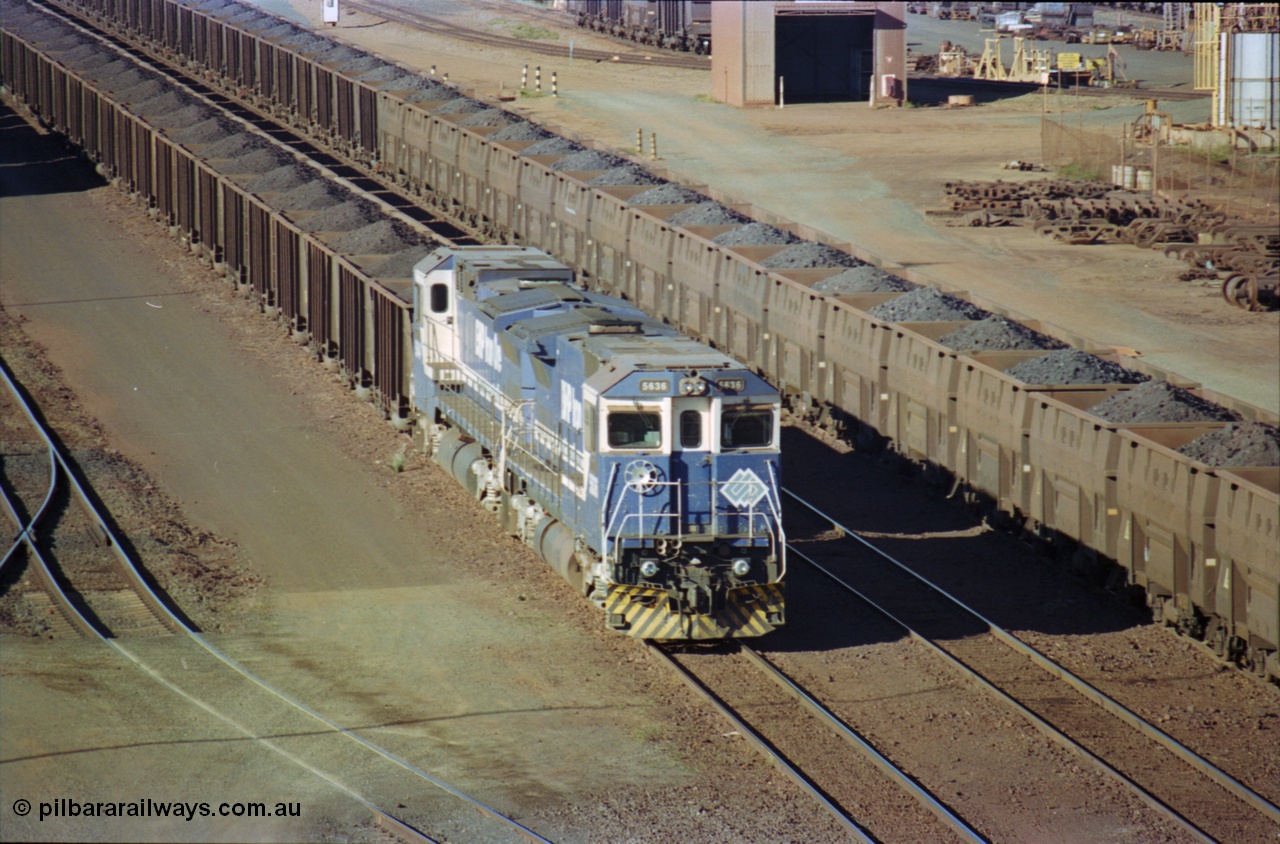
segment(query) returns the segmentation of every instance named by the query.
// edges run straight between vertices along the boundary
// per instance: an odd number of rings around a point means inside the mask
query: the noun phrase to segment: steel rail
[[[57,582],[51,567],[32,539],[23,541],[28,547],[36,568],[37,578],[60,612],[85,638],[96,639],[133,665],[153,680],[263,746],[273,751],[306,770],[370,809],[378,822],[410,841],[434,844],[438,842],[386,813],[364,797],[298,757],[173,684],[103,632],[77,609]],[[16,516],[8,499],[8,494],[4,493],[4,503],[11,516]]]
[[[98,533],[112,549],[116,563],[116,570],[161,625],[173,632],[186,628],[182,621],[168,609],[164,602],[149,586],[112,531],[73,471],[71,466],[22,393],[7,366],[0,362],[0,373],[6,386],[33,428],[49,451],[55,471],[55,479],[51,479],[50,496],[52,495],[57,472],[61,472],[68,482],[70,490]],[[35,552],[37,547],[30,533],[47,510],[43,505],[40,511],[26,526],[19,519],[20,539]],[[58,591],[63,591],[52,578],[52,571],[48,570],[50,578],[49,585]],[[97,630],[95,625],[73,608],[74,613]],[[41,563],[42,576],[48,568]],[[12,506],[6,501],[6,510]]]
[[[739,646],[747,659],[805,707],[808,711],[856,748],[884,774],[913,796],[921,804],[966,841],[985,843],[989,840],[952,812],[948,807],[874,747],[761,654],[740,641]]]
[[[107,641],[98,628],[75,607],[57,581],[52,569],[39,551],[34,537],[29,529],[34,523],[24,526],[15,504],[10,498],[8,491],[0,488],[0,501],[4,506],[4,510],[20,529],[18,536],[6,557],[6,561],[21,547],[27,547],[30,551],[37,582],[49,597],[60,614],[82,637],[89,638],[97,637]]]
[[[788,494],[793,494],[788,491],[787,490]],[[362,740],[361,740],[357,738],[357,740],[364,741]],[[322,717],[317,715],[316,717]],[[858,539],[861,541],[862,541],[860,538]],[[357,5],[355,4],[350,4],[353,5]],[[852,535],[852,532],[849,533]],[[207,644],[206,647],[208,647]],[[340,728],[339,728],[337,729],[342,729]],[[869,547],[871,547],[870,545]],[[834,522],[833,523],[834,525]]]
[[[500,48],[518,50],[556,57],[568,58],[571,54],[569,46],[481,32],[426,15],[388,6],[375,0],[347,0],[345,6],[423,31]],[[634,64],[710,71],[710,57],[691,57],[658,53],[627,53],[585,48],[573,48],[572,55],[575,59],[618,64]]]
[[[46,449],[49,459],[49,485],[44,499],[37,511],[32,515],[29,523],[24,526],[16,506],[10,501],[7,492],[4,496],[5,508],[15,525],[19,526],[19,530],[5,554],[0,560],[0,571],[24,544],[28,537],[34,540],[33,530],[43,517],[57,489],[57,462],[51,450]],[[4,371],[8,379],[7,370],[0,359],[0,371]]]
[[[358,735],[281,691],[214,647],[202,636],[186,624],[145,582],[140,571],[75,477],[63,455],[4,365],[0,360],[0,375],[32,425],[54,455],[95,524],[113,548],[127,573],[126,577],[147,604],[158,608],[166,627],[197,644],[222,664],[288,705],[325,725],[329,730],[350,740],[442,791],[466,803],[481,813],[505,825],[525,840],[539,844],[553,844],[545,838],[378,745]],[[30,535],[26,534],[25,543],[33,556],[39,576],[46,581],[50,598],[86,638],[96,638],[158,682],[259,742],[328,781],[378,813],[385,814],[366,799],[284,750],[179,688],[102,630],[76,608],[57,581],[51,568]],[[6,510],[13,510],[6,493]]]
[[[911,639],[923,645],[966,678],[1015,709],[1043,734],[1065,749],[1083,755],[1124,787],[1134,792],[1139,799],[1155,811],[1183,828],[1202,844],[1213,844],[1217,841],[1172,807],[1168,805],[1097,755],[1073,740],[1063,732],[928,638],[828,570],[799,550],[792,548],[793,553],[802,560],[817,569],[906,631]]]
[[[784,487],[786,494],[866,548],[912,577],[985,625],[992,636],[1054,677],[1065,682],[1087,699],[1172,753],[1187,764],[1274,822],[1280,823],[1280,808],[1103,692],[1038,651],[859,535],[854,531]],[[805,555],[793,548],[794,552],[842,586],[911,632],[912,636],[935,648],[939,648],[858,591]],[[980,677],[982,683],[1014,703],[1026,713],[1031,712]],[[960,664],[949,655],[945,655],[948,660]]]
[[[842,809],[833,803],[817,785],[787,759],[762,736],[740,718],[704,684],[674,658],[667,648],[651,640],[644,640],[649,651],[679,676],[692,691],[719,712],[745,738],[781,772],[812,797],[848,832],[863,844],[878,844],[876,840]]]

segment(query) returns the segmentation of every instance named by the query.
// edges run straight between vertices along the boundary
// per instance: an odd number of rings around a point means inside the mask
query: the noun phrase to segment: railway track
[[[841,719],[752,648],[742,643],[715,647],[686,647],[648,643],[651,652],[686,683],[696,695],[727,719],[736,735],[740,735],[828,813],[835,825],[855,840],[874,843],[890,830],[900,835],[908,832],[918,840],[983,842],[988,840],[848,726]],[[897,790],[901,799],[867,802],[866,794],[881,795]],[[761,682],[742,688],[742,680],[749,675]]]
[[[343,165],[327,153],[316,153],[306,139],[288,135],[279,123],[258,112],[230,99],[225,95],[184,74],[176,74],[190,91],[206,102],[217,105],[244,122],[272,135],[277,142],[286,144],[313,159],[317,165],[334,174],[345,177],[359,188],[368,191],[371,186],[359,184],[349,173],[340,169]],[[171,655],[152,652],[136,656],[135,663],[172,663]],[[153,69],[168,74],[172,69],[158,61],[159,57],[147,52],[148,63]],[[190,694],[194,703],[217,695],[210,688]],[[195,661],[202,656],[197,652],[189,652],[182,658],[187,665],[202,664]],[[132,55],[138,56],[139,52],[131,46],[110,38],[118,47]],[[304,756],[293,760],[314,773],[320,771],[317,767],[306,762]],[[165,683],[163,670],[143,668],[156,679]],[[255,733],[250,724],[239,727],[247,736]],[[396,820],[379,816],[383,823],[391,824]],[[295,732],[300,734],[306,731],[301,725]],[[279,752],[293,754],[286,748],[281,748]]]
[[[372,183],[371,174],[314,147],[310,141],[291,132],[279,122],[225,93],[214,89],[171,66],[153,51],[144,51],[80,20],[82,28],[113,43],[118,49],[144,61],[154,70],[176,78],[191,92],[207,103],[217,106],[229,114],[269,135],[278,143],[285,145],[310,159],[329,174],[345,179],[355,187],[364,191],[379,190],[383,187],[380,183]],[[917,798],[940,814],[947,822],[967,832],[957,840],[983,840],[952,815],[935,799],[925,793],[898,772],[902,787],[916,793]],[[862,752],[872,758],[882,771],[893,772],[894,767],[863,743]],[[837,723],[834,727],[847,740],[857,740],[849,730]],[[856,830],[856,825],[846,814],[841,824],[848,830]],[[457,241],[462,239],[455,235],[434,229],[435,235]],[[754,662],[760,670],[768,670],[768,663],[756,655]],[[403,203],[412,203],[409,199],[401,197],[402,202],[395,203],[397,210],[403,210]],[[804,775],[796,772],[797,782],[809,782]],[[836,816],[840,816],[840,811],[828,802]],[[187,662],[199,655],[188,655]],[[846,795],[846,800],[852,802],[855,798]],[[253,732],[245,728],[246,735]],[[824,718],[831,721],[829,713]],[[371,181],[362,183],[361,178]]]
[[[16,534],[0,562],[5,567],[27,563],[52,615],[51,635],[77,635],[100,643],[108,657],[126,664],[255,743],[321,779],[367,808],[379,828],[397,839],[410,842],[462,840],[475,835],[474,812],[484,817],[486,840],[547,841],[543,837],[282,692],[210,644],[149,584],[146,574],[126,550],[128,546],[39,413],[6,365],[0,365],[3,453],[0,503]],[[100,546],[112,549],[117,577],[128,586],[132,601],[113,595],[103,598],[101,566],[78,559],[84,546],[64,538],[63,530],[80,531],[91,525]],[[403,815],[413,815],[415,824],[389,814],[361,792],[398,794]],[[59,503],[64,489],[83,512],[83,519],[72,515],[68,526],[60,523],[71,511]],[[360,792],[344,783],[349,777],[364,784]],[[146,623],[138,623],[139,606],[145,608]],[[431,822],[440,832],[421,832]],[[38,464],[48,465],[42,482]]]
[[[0,505],[18,532],[0,560],[1,569],[24,557],[37,589],[25,592],[26,603],[45,626],[49,638],[83,636],[107,639],[125,636],[165,636],[183,630],[183,622],[165,608],[164,603],[130,561],[87,486],[44,427],[4,366],[0,370],[6,387],[0,405],[3,416],[0,461]]]
[[[442,19],[410,11],[373,0],[358,0],[358,2],[347,2],[344,6],[425,32],[477,44],[516,50],[547,56],[580,59],[585,61],[636,64],[710,71],[710,57],[701,57],[674,55],[664,52],[627,52],[580,48],[571,49],[568,45],[555,44],[483,32],[454,24]]]
[[[444,203],[462,207],[461,213],[479,217],[488,215],[494,219],[479,225],[487,225],[489,231],[499,236],[518,239],[537,245],[553,253],[563,248],[581,251],[581,244],[591,242],[581,221],[593,217],[594,211],[579,215],[576,209],[562,210],[553,201],[545,208],[540,204],[543,200],[521,202],[528,197],[541,197],[532,187],[523,194],[525,182],[532,186],[532,180],[519,179],[517,188],[499,187],[491,179],[483,159],[467,154],[467,164],[463,165],[451,141],[446,144],[423,144],[423,149],[440,149],[443,156],[460,162],[453,175],[457,181],[446,180],[444,185],[438,176],[411,173],[403,177],[420,190],[438,190],[452,200],[439,200]],[[1200,595],[1185,595],[1177,583],[1171,582],[1174,575],[1170,566],[1164,566],[1148,584],[1149,598],[1154,604],[1173,589],[1179,602],[1191,604],[1191,609],[1182,608],[1188,615],[1201,614],[1207,618],[1203,627],[1206,635],[1221,637],[1232,658],[1261,674],[1268,672],[1268,660],[1270,627],[1264,612],[1245,611],[1248,635],[1237,634],[1240,624],[1231,632],[1225,625],[1225,604],[1218,606]],[[1233,572],[1236,578],[1245,576],[1242,572],[1252,565],[1264,579],[1272,577],[1272,570],[1265,560],[1254,560],[1248,526],[1242,520],[1238,523],[1225,519],[1221,510],[1252,506],[1255,501],[1265,503],[1274,491],[1267,488],[1269,476],[1248,479],[1246,483],[1239,485],[1225,472],[1220,475],[1200,472],[1201,478],[1206,478],[1207,492],[1218,515],[1217,543],[1223,556],[1229,555],[1239,571]],[[641,301],[652,292],[645,289],[647,273],[666,278],[670,290],[680,289],[683,282],[675,278],[677,267],[668,257],[654,255],[652,268],[642,264],[638,257],[645,250],[637,250],[628,267],[638,267],[619,276],[618,280],[606,279],[609,272],[623,273],[619,267],[607,267],[608,252],[599,249],[596,254],[580,254],[570,257],[570,262],[606,281],[603,286],[606,290]],[[827,363],[836,371],[861,371],[860,366],[870,365],[873,372],[878,371],[891,356],[896,365],[889,367],[889,388],[880,402],[887,401],[890,408],[901,406],[907,400],[907,391],[899,387],[911,380],[910,372],[896,364],[900,358],[896,346],[906,347],[921,341],[910,331],[900,332],[895,343],[877,350],[851,349],[841,345],[826,346],[842,360]],[[954,450],[939,438],[937,442],[921,444],[919,449],[928,459],[961,476],[984,495],[992,495],[1002,508],[1019,508],[1018,498],[1024,491],[1019,486],[999,477],[988,478],[983,474],[969,475],[969,467],[954,465]],[[1190,544],[1199,549],[1207,548],[1208,544],[1186,533],[1200,534],[1199,522],[1193,521],[1193,528],[1176,527],[1187,523],[1185,519],[1179,520],[1177,514],[1184,503],[1171,501],[1168,507],[1151,502],[1164,501],[1162,496],[1141,495],[1133,504],[1134,512],[1154,526],[1173,531],[1182,545]],[[988,380],[989,374],[969,376],[961,371],[961,394],[937,408],[930,404],[923,412],[931,414],[940,412],[949,413],[951,404],[957,404],[971,420],[985,419],[987,411],[977,387]],[[1093,540],[1080,536],[1072,518],[1063,515],[1061,525],[1054,519],[1045,522],[1045,529],[1059,530],[1067,541],[1086,544],[1087,550],[1095,550],[1089,542],[1123,543],[1127,553],[1129,542],[1128,536],[1122,540],[1117,536],[1120,520],[1113,520],[1106,525],[1105,534]],[[1102,495],[1111,488],[1100,481],[1101,469],[1093,470],[1091,462],[1080,460],[1060,480],[1079,488],[1082,494]],[[365,144],[365,154],[385,155],[389,168],[405,167],[406,162],[397,157],[403,152],[404,145],[380,147],[375,151]],[[799,286],[784,284],[768,294],[777,302],[793,296],[800,300],[807,295]],[[1010,436],[1002,424],[993,430],[998,431],[996,447],[1003,449],[1018,448],[1022,438]],[[346,138],[346,142],[359,146],[359,140],[347,136],[355,121],[348,114],[344,128],[340,119],[337,126],[329,125],[329,133]],[[953,444],[976,434],[983,425],[975,422],[973,430],[955,425],[946,441]],[[162,33],[152,30],[146,40],[156,43],[169,43],[169,49],[187,56],[189,51]],[[379,385],[380,394],[402,411],[406,406],[403,390],[399,395],[384,385]],[[617,203],[610,197],[594,194],[590,200],[593,206],[597,205],[606,213],[613,213]],[[467,197],[471,185],[482,186],[486,197],[492,192],[498,204],[487,200],[474,202]],[[851,325],[861,317],[842,308],[839,303],[831,303],[831,313],[841,319],[848,319]],[[865,410],[850,406],[838,408],[856,419],[873,419]],[[252,75],[243,66],[238,70],[241,87],[253,89]],[[682,274],[692,268],[691,277],[712,278],[701,266],[687,268],[682,266],[678,270]],[[1002,392],[1019,392],[1008,379],[994,376]],[[765,369],[775,376],[771,371],[774,366],[774,349],[764,349]],[[316,80],[331,80],[330,71],[316,67],[310,71]],[[1154,376],[1168,378],[1169,374],[1159,368],[1134,365]],[[265,40],[257,47],[267,55],[273,54],[279,48]],[[833,396],[813,396],[816,406],[825,406],[833,401]],[[372,92],[356,84],[338,78],[339,85],[349,85],[366,95]],[[798,334],[817,330],[807,322],[795,329]],[[741,353],[755,355],[754,343],[747,341]],[[1055,411],[1056,415],[1070,417],[1082,416],[1081,412]],[[562,239],[559,232],[573,231],[575,236],[572,240]],[[206,65],[204,73],[216,77],[220,71]],[[1245,415],[1254,418],[1255,408],[1241,406]],[[947,365],[949,369],[960,369],[962,358],[956,358],[955,362]],[[751,312],[755,296],[747,296],[746,311]],[[132,173],[131,165],[121,161],[116,166]],[[736,347],[727,337],[716,341],[725,343],[727,349]],[[326,350],[331,351],[337,346],[322,336],[320,342],[330,343]],[[661,312],[665,306],[658,302],[647,304]],[[109,149],[95,150],[96,155],[113,154]],[[348,107],[359,100],[348,95],[346,101]],[[262,273],[265,285],[269,287],[275,283]],[[879,364],[869,359],[877,354],[884,358]],[[1188,461],[1180,461],[1178,471],[1186,470]],[[1121,560],[1121,565],[1133,567],[1128,557]],[[508,160],[499,155],[493,159],[505,165]],[[1191,565],[1211,565],[1197,558]],[[901,432],[882,432],[897,439]],[[633,235],[616,234],[623,242]],[[701,296],[715,296],[713,292],[697,292]],[[1171,598],[1166,604],[1169,611],[1174,611]],[[902,449],[901,440],[895,439],[895,448]],[[1113,474],[1120,470],[1108,466],[1107,471]],[[1147,454],[1147,444],[1142,442],[1143,456]],[[308,317],[298,314],[297,320],[307,321]],[[1040,466],[1032,465],[1032,472],[1040,472]],[[388,349],[396,343],[393,337],[387,344]],[[351,368],[352,362],[343,361],[343,366]],[[379,332],[378,337],[389,336],[389,332]],[[202,15],[192,13],[198,23]],[[540,231],[530,228],[536,224],[542,227]],[[675,318],[672,314],[662,313],[665,318]],[[367,109],[362,108],[358,113],[365,116]],[[468,137],[468,143],[477,143],[476,139]],[[1258,418],[1265,420],[1271,418],[1264,414]],[[413,170],[413,163],[408,161],[408,169]],[[624,251],[628,248],[625,243],[619,245]],[[637,218],[647,226],[651,222]],[[1230,526],[1229,530],[1223,531],[1223,524]],[[506,205],[502,204],[504,196],[509,200]],[[735,264],[738,259],[727,255]],[[306,57],[295,57],[304,63]],[[1147,541],[1145,535],[1136,541]],[[266,296],[277,291],[267,290]],[[1169,495],[1181,495],[1176,490]],[[1070,418],[1070,423],[1075,424],[1077,420]],[[1273,578],[1269,586],[1275,587]],[[557,221],[557,215],[565,218]],[[851,399],[851,405],[858,403]],[[457,137],[467,134],[460,132]],[[1020,403],[1019,411],[1024,409]]]
[[[1087,718],[1084,719],[1087,720]],[[1158,766],[1158,763],[1157,764]]]
[[[842,537],[826,539],[820,554],[790,546],[791,560],[808,565],[828,582],[868,605],[971,682],[1012,707],[1052,741],[1081,756],[1194,839],[1204,841],[1271,840],[1280,833],[1280,807],[1125,706],[944,591],[793,492],[783,490],[813,518],[833,527]],[[789,537],[802,532],[788,529]]]

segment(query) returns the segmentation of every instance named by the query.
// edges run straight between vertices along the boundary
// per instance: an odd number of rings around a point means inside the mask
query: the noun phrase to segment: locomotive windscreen
[[[661,414],[657,411],[615,411],[610,412],[608,418],[608,430],[609,444],[610,448],[657,449],[662,447],[661,429]]]
[[[774,416],[772,409],[762,408],[727,408],[722,414],[721,447],[726,449],[733,448],[757,448],[771,446],[774,426],[773,420]]]

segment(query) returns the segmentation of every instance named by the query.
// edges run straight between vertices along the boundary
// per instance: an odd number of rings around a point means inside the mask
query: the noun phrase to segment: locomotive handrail
[[[600,555],[604,558],[611,556],[607,541],[608,530],[613,521],[614,511],[610,511],[604,506],[600,507],[600,535],[602,546]],[[611,496],[620,464],[614,463],[611,467],[608,481],[602,493],[602,504]],[[609,518],[606,522],[606,513]]]
[[[450,366],[464,389],[460,391],[441,392],[438,397],[440,403],[452,409],[472,434],[487,439],[482,444],[491,450],[495,458],[499,477],[503,477],[509,462],[519,465],[528,475],[529,481],[558,499],[565,488],[581,494],[576,481],[571,485],[567,477],[585,474],[585,468],[579,458],[579,452],[564,442],[563,438],[527,413],[538,406],[534,399],[511,399],[465,364],[455,361]],[[546,456],[537,453],[540,447],[546,451]],[[537,479],[539,475],[547,476],[542,482]],[[560,479],[559,487],[550,480]]]
[[[682,530],[674,534],[647,533],[643,531],[643,518],[661,519],[679,518],[683,513],[678,511],[676,512],[635,513],[623,514],[618,534],[610,538],[615,541],[626,539],[661,539],[682,542],[686,539],[697,534],[685,534]],[[757,536],[755,525],[757,520],[762,520],[768,526],[770,513],[754,510],[732,514],[747,521],[749,530],[745,538],[754,540]],[[641,530],[638,534],[625,534],[623,525],[632,520],[640,520]],[[774,545],[778,541],[774,532],[765,528],[758,533],[762,536],[768,536]],[[731,534],[720,532],[714,532],[710,535],[729,538],[739,538],[742,534]]]
[[[781,488],[774,462],[768,462],[772,494],[766,496],[770,503],[779,535],[779,544],[777,554],[779,565],[778,581],[782,581],[785,577],[786,571],[786,560],[787,544],[781,515],[780,494]]]
[[[667,512],[645,512],[643,508],[644,495],[626,484],[611,509],[607,523],[602,525],[604,547],[603,556],[618,563],[623,539],[656,539],[685,541],[683,493],[689,486],[709,486],[713,488],[711,511],[711,536],[727,536],[720,529],[720,518],[731,516],[746,520],[747,530],[746,539],[753,541],[757,538],[756,528],[757,520],[763,520],[764,526],[759,535],[768,537],[773,554],[780,559],[785,571],[785,535],[781,524],[780,511],[775,502],[776,480],[773,495],[766,493],[765,498],[769,504],[769,510],[757,510],[754,504],[746,510],[736,509],[732,512],[717,503],[719,490],[729,485],[732,481],[711,480],[692,483],[685,481],[651,481],[652,487],[675,487],[675,494],[670,498],[676,503],[674,510]],[[645,533],[644,522],[645,518],[675,520],[676,530],[674,534]],[[629,493],[634,493],[640,501],[640,512],[622,513]],[[637,520],[641,526],[639,532],[633,535],[625,534],[627,523]],[[615,463],[611,469],[608,491],[614,490],[619,464]]]
[[[497,467],[500,477],[505,477],[509,444],[519,451],[526,451],[520,447],[519,436],[525,426],[524,412],[533,405],[533,401],[509,401],[509,408],[504,408],[500,414],[502,429],[500,440],[500,447],[497,457]],[[514,419],[515,425],[509,424]]]
[[[500,448],[508,435],[521,431],[550,433],[535,420],[525,422],[521,411],[536,406],[534,400],[512,400],[476,375],[471,368],[456,362],[454,366],[468,392],[456,393],[442,393],[438,399],[441,403],[452,407],[463,420],[475,431],[482,432]],[[514,450],[528,456],[547,472],[554,473],[556,469],[523,444],[522,439],[513,439]],[[520,420],[520,424],[511,428],[506,425],[508,419]],[[471,406],[478,414],[468,413],[463,403]],[[496,423],[497,431],[479,429],[495,427],[494,417],[500,420]],[[531,434],[526,441],[532,443],[536,440]]]

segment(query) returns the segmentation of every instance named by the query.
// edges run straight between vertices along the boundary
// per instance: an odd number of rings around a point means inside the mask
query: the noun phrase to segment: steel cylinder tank
[[[468,438],[463,438],[451,430],[442,436],[434,456],[435,461],[452,474],[455,478],[471,495],[479,497],[481,478],[473,469],[473,464],[483,459],[483,449],[479,444]]]
[[[1280,127],[1280,32],[1230,32],[1221,34],[1221,44],[1217,124],[1230,126],[1239,129],[1259,129],[1274,130]]]
[[[577,588],[582,587],[582,574],[573,569],[574,554],[575,546],[573,532],[561,522],[548,517],[543,519],[534,527],[533,534],[529,543],[553,569]]]

